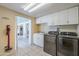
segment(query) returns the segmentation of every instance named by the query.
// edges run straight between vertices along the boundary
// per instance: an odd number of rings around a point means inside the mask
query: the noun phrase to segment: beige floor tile
[[[30,47],[23,48],[19,48],[16,50],[16,54],[12,54],[15,56],[15,55],[18,56],[52,56],[48,54],[43,51],[43,50],[44,49],[37,46],[33,45]]]

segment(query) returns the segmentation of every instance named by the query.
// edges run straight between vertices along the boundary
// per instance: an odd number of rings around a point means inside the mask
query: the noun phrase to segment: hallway
[[[16,38],[16,47],[19,48],[25,48],[30,46],[31,44],[31,20],[30,20],[27,18],[22,17],[18,16],[16,17],[17,19],[16,18],[17,25]]]

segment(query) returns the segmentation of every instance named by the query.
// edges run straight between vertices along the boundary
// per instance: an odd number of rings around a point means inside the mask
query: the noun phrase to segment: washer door
[[[58,54],[59,52],[58,56],[60,53],[60,55],[73,56],[74,54],[74,40],[66,37],[61,37],[63,38],[59,38],[58,43]]]

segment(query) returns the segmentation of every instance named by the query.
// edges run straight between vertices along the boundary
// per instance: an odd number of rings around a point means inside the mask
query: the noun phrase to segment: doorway
[[[16,41],[15,46],[15,50],[17,47],[17,49],[21,48],[25,48],[31,46],[31,20],[29,20],[29,19],[18,16],[16,18],[16,36],[15,43]]]

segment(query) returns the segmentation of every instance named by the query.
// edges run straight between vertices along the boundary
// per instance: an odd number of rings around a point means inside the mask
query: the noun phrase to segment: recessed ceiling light
[[[45,5],[47,4],[45,3],[41,3],[35,6],[35,7],[30,9],[29,11],[28,9],[28,12],[32,12]]]

